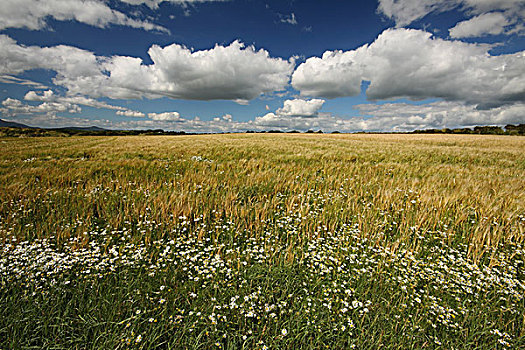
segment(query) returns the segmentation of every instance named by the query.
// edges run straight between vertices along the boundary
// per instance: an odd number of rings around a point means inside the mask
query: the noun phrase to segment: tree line
[[[517,125],[508,124],[503,128],[499,126],[477,126],[473,128],[458,128],[452,129],[448,128],[440,129],[434,129],[416,130],[412,133],[425,134],[477,134],[500,135],[525,135],[525,124],[521,124]]]

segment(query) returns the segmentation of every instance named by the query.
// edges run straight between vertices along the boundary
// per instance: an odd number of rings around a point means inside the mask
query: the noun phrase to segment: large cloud
[[[51,18],[61,21],[67,21],[74,20],[79,22],[97,27],[104,28],[111,24],[121,25],[148,30],[154,30],[168,32],[168,30],[162,27],[146,21],[131,18],[123,13],[110,8],[104,1],[94,0],[3,0],[0,9],[0,29],[11,28],[26,28],[32,30],[44,29],[47,25],[46,19]]]
[[[360,91],[360,87],[364,72],[363,66],[366,62],[362,57],[367,47],[365,46],[353,51],[326,51],[321,58],[315,57],[309,58],[296,69],[292,76],[292,83],[293,87],[300,91],[302,95],[313,96],[322,96],[328,98],[359,95]]]
[[[173,97],[183,99],[206,100],[222,99],[229,100],[250,100],[262,94],[282,90],[286,87],[294,65],[293,60],[289,61],[278,58],[271,58],[268,52],[262,49],[257,51],[253,46],[245,47],[240,41],[235,41],[227,46],[216,45],[213,49],[198,51],[193,51],[181,45],[175,44],[164,47],[154,45],[147,51],[153,62],[153,65],[144,65],[140,59],[125,57],[113,57],[105,67],[110,73],[109,83],[113,86],[117,86],[134,93]],[[137,86],[137,76],[142,83]]]
[[[367,91],[367,97],[373,100],[403,98],[418,100],[429,98],[440,98],[451,101],[460,101],[479,105],[482,109],[509,103],[519,102],[525,100],[525,51],[507,55],[491,56],[488,52],[489,46],[433,38],[431,34],[420,30],[402,29],[387,29],[373,43],[350,51],[328,51],[320,58],[314,57],[308,59],[296,69],[292,77],[292,85],[304,95],[329,98],[358,95],[362,81],[371,81]]]
[[[85,50],[63,45],[51,47],[25,46],[19,45],[12,39],[4,35],[0,35],[0,74],[9,74],[14,75],[33,69],[46,69],[56,72],[53,82],[57,85],[65,87],[70,95],[86,95],[92,97],[108,97],[116,99],[169,97],[181,99],[207,100],[222,99],[245,102],[263,94],[283,90],[287,85],[295,64],[293,59],[288,61],[280,58],[272,58],[266,50],[257,50],[251,46],[246,47],[237,40],[227,46],[217,45],[210,50],[193,51],[176,43],[165,47],[153,45],[148,52],[154,64],[147,65],[139,58],[122,56],[102,57]]]
[[[106,82],[108,77],[103,73],[103,63],[105,58],[97,57],[91,52],[69,46],[62,45],[51,47],[25,46],[19,45],[12,39],[5,35],[0,35],[0,69],[0,74],[6,74],[15,75],[27,71],[35,69],[44,69],[56,72],[53,82],[57,85],[65,86],[71,95],[83,94],[98,97],[103,95],[103,90],[107,88]]]

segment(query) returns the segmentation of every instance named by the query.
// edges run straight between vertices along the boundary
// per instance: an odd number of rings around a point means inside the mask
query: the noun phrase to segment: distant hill
[[[30,137],[53,136],[115,136],[138,135],[191,135],[194,133],[187,133],[183,131],[165,131],[161,129],[135,130],[114,130],[101,128],[96,126],[82,127],[70,126],[72,127],[48,128],[41,128],[28,126],[20,123],[11,122],[0,119],[0,137]],[[525,124],[514,125],[510,124],[503,128],[499,126],[477,126],[473,128],[461,128],[451,129],[447,128],[441,129],[430,129],[418,130],[403,133],[428,134],[477,134],[500,135],[517,135],[525,136]],[[279,130],[259,131],[252,131],[248,130],[247,133],[299,133],[299,131],[283,131]],[[315,131],[309,130],[304,133],[323,133],[321,130]],[[390,132],[357,132],[360,133],[374,133],[387,134]],[[331,133],[340,133],[338,130]]]
[[[71,127],[49,128],[49,130],[64,131],[98,131],[96,132],[108,131],[108,129],[101,128],[96,126],[83,127],[79,127],[71,126]],[[35,129],[40,129],[40,128],[28,126],[24,124],[13,122],[7,121],[0,119],[0,127],[14,128]]]
[[[58,137],[81,136],[115,136],[138,135],[188,135],[183,131],[165,131],[161,129],[150,130],[113,130],[101,128],[96,126],[84,127],[77,127],[45,128],[31,127],[17,123],[4,121],[0,119],[0,137]]]
[[[32,127],[22,124],[14,122],[11,122],[0,119],[0,127],[19,128],[27,128],[32,129],[35,127]]]
[[[92,126],[88,127],[69,127],[53,128],[53,130],[65,130],[84,131],[107,131],[108,129],[101,128],[96,126]]]

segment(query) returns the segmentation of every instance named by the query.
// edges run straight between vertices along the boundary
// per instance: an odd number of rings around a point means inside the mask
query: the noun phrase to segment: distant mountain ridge
[[[101,128],[96,126],[82,127],[73,126],[67,127],[44,128],[28,126],[20,123],[7,121],[0,119],[0,136],[9,136],[13,137],[24,136],[29,136],[33,137],[40,136],[71,136],[75,135],[82,136],[115,136],[138,135],[190,135],[195,134],[182,131],[165,131],[161,129],[133,130],[114,130]],[[525,136],[525,123],[515,125],[509,124],[503,127],[490,125],[482,126],[477,126],[473,128],[458,128],[452,129],[448,128],[440,129],[432,129],[416,130],[409,132],[400,132],[404,134],[468,134],[503,135],[516,135]],[[301,133],[295,130],[291,131],[274,130],[260,131],[247,130],[246,133]],[[366,132],[362,131],[356,133],[385,134],[389,134],[393,132]],[[303,133],[323,133],[322,130],[315,131],[309,130]],[[338,131],[332,131],[333,134],[341,133]]]
[[[7,121],[0,119],[0,127],[20,128],[25,128],[34,129],[34,127],[28,126],[24,124],[13,122]]]
[[[107,131],[108,129],[101,128],[96,126],[82,127],[70,126],[72,127],[69,127],[50,128],[48,129],[62,131],[68,130],[81,131]],[[0,119],[0,127],[18,128],[31,129],[41,129],[41,128],[29,126],[27,125],[15,122],[8,121]]]

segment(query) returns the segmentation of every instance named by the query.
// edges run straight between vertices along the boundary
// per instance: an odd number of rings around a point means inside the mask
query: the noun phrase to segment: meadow
[[[0,138],[0,349],[456,349],[525,349],[525,137],[461,135],[228,134],[222,135],[96,137]]]

